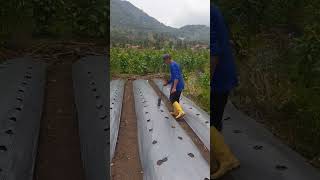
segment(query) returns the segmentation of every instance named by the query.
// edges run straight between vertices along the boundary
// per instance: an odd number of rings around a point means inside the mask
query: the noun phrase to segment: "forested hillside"
[[[150,16],[142,10],[136,7],[128,1],[116,0],[111,0],[110,3],[111,11],[110,18],[110,24],[111,42],[112,46],[119,46],[125,44],[131,44],[143,46],[147,47],[150,46],[160,49],[164,47],[171,47],[174,45],[177,47],[182,47],[192,44],[202,44],[209,45],[209,33],[210,27],[203,25],[187,25],[183,27],[179,28],[174,28],[166,25],[160,22],[154,18]],[[184,43],[187,41],[189,43]]]
[[[320,147],[320,31],[320,0],[284,0],[280,1],[272,0],[231,0],[227,1],[219,0],[211,1],[221,9],[229,26],[236,53],[238,67],[240,78],[240,85],[236,90],[232,98],[234,103],[249,114],[269,126],[272,131],[283,139],[295,149],[310,159],[313,164],[319,165]]]

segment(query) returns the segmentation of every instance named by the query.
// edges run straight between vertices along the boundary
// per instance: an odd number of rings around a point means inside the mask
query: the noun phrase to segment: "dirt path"
[[[83,170],[80,152],[80,141],[78,133],[78,125],[76,120],[76,116],[74,108],[74,102],[72,82],[72,73],[71,69],[72,65],[72,61],[63,61],[65,62],[53,65],[48,68],[48,79],[46,91],[45,104],[43,116],[41,123],[41,128],[37,161],[36,165],[35,180],[84,180],[84,170]]]
[[[189,126],[185,120],[179,120],[177,121],[180,125],[185,131],[190,138],[191,138],[193,142],[197,147],[204,158],[209,164],[210,162],[210,153],[209,151],[202,142],[199,138],[194,132],[190,126]],[[161,92],[157,86],[152,80],[153,79],[149,79],[149,82],[153,89],[156,91],[157,95],[162,97],[162,102],[163,100],[166,105],[167,108],[168,106],[169,111],[172,111],[173,109],[172,105],[162,92]]]
[[[115,155],[111,165],[112,173],[112,180],[143,180],[143,173],[142,168],[140,162],[138,146],[138,141],[137,122],[134,105],[133,88],[132,81],[128,81],[125,86],[124,97],[123,101],[122,114],[120,122],[120,126],[118,138],[118,143],[115,151]]]

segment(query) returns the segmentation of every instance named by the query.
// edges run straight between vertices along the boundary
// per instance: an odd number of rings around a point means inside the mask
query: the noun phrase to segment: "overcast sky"
[[[200,24],[209,26],[210,16],[210,0],[127,0],[137,7],[141,9],[149,15],[168,26],[179,28],[185,25],[196,25]]]

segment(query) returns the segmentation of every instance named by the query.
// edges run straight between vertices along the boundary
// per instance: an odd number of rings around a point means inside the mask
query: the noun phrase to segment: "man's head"
[[[170,54],[164,54],[163,57],[163,62],[166,64],[170,64],[171,62],[171,58]]]

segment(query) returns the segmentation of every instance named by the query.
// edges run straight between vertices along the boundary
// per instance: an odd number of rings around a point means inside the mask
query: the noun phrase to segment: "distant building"
[[[209,49],[209,46],[204,44],[197,44],[192,47],[190,48],[193,50],[205,49]]]
[[[140,45],[136,45],[126,44],[125,47],[129,49],[141,49],[141,46]]]

